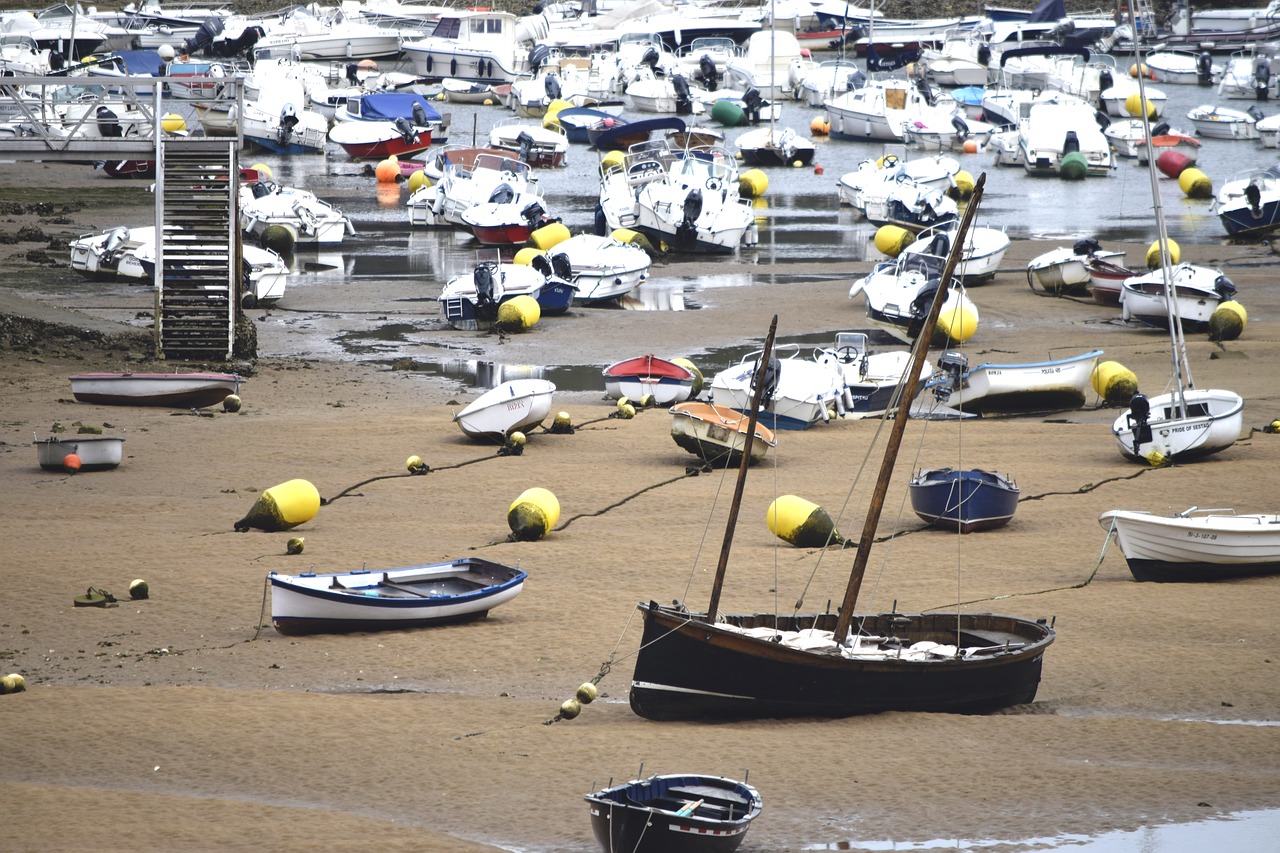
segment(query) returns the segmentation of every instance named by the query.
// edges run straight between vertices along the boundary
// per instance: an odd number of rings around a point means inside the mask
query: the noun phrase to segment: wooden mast
[[[878,477],[864,524],[843,602],[839,610],[834,636],[837,643],[842,643],[847,638],[881,512],[889,486],[901,441],[910,412],[910,405],[916,394],[923,365],[927,357],[932,336],[943,305],[951,291],[951,283],[971,225],[981,200],[985,181],[985,172],[979,177],[952,242],[940,283],[931,303],[929,312],[915,342],[903,389],[887,443]]]
[[[751,452],[771,356],[778,319],[774,314],[752,380],[752,393],[746,433],[731,505],[706,617],[708,623],[715,622],[727,567],[728,560],[745,483],[747,470],[751,460]]]

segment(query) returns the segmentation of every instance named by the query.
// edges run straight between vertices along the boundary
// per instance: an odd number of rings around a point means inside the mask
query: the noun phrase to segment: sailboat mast
[[[903,388],[861,534],[842,605],[839,610],[834,636],[837,643],[843,643],[849,632],[857,600],[869,558],[871,547],[892,476],[897,455],[924,364],[941,310],[950,293],[955,270],[963,253],[967,235],[980,203],[985,183],[985,173],[981,173],[978,178],[950,248],[940,283],[931,303],[929,312],[913,346],[911,362],[904,376]]]
[[[1145,88],[1145,77],[1141,44],[1138,34],[1135,10],[1130,10],[1129,19],[1137,65],[1141,117],[1147,152],[1147,163],[1158,233],[1158,245],[1163,281],[1167,320],[1171,338],[1172,377],[1174,384],[1173,401],[1180,417],[1186,417],[1185,387],[1193,386],[1179,314],[1176,303],[1176,291],[1172,281],[1172,261],[1169,250],[1167,229],[1159,189],[1148,103]]]
[[[707,623],[714,623],[716,618],[726,572],[729,555],[741,502],[761,405],[769,369],[778,318],[774,314],[752,379],[752,393],[748,417],[748,423],[733,495],[706,617]]]

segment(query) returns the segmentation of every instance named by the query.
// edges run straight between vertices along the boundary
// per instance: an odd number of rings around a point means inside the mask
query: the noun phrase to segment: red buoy
[[[1192,165],[1191,159],[1185,154],[1176,150],[1166,150],[1158,155],[1156,159],[1156,166],[1160,172],[1170,178],[1177,179],[1185,169]]]
[[[62,463],[64,468],[71,473],[75,473],[81,470],[82,462],[81,458],[76,453],[72,453],[65,456]]]

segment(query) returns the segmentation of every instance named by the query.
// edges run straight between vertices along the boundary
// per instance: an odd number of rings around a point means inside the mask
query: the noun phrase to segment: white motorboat
[[[801,82],[815,65],[799,45],[794,33],[770,28],[752,33],[739,55],[729,58],[725,63],[722,86],[743,92],[755,88],[766,100],[775,102],[796,97]]]
[[[1254,238],[1280,229],[1280,163],[1263,170],[1251,170],[1234,176],[1223,184],[1216,194],[1211,210],[1218,217],[1227,233],[1233,237]]]
[[[850,299],[861,295],[865,298],[867,316],[870,321],[906,343],[913,343],[923,325],[945,268],[945,259],[937,256],[916,253],[904,254],[895,260],[879,264],[867,275],[854,282],[849,292]],[[970,300],[962,284],[953,278],[939,316],[937,336],[940,341],[964,342],[976,331],[979,319],[977,307]]]
[[[546,19],[542,15],[519,19],[513,13],[483,9],[473,10],[453,10],[440,15],[431,34],[420,39],[404,41],[402,47],[403,55],[412,63],[415,74],[420,77],[457,79],[496,85],[513,83],[520,75],[529,73],[529,56],[531,44],[548,35]]]
[[[1205,509],[1192,507],[1174,515],[1158,515],[1144,511],[1112,510],[1102,513],[1098,519],[1100,525],[1116,538],[1136,581],[1197,582],[1280,573],[1280,515],[1259,513],[1239,514],[1230,509]]]
[[[310,101],[299,79],[277,76],[258,100],[245,102],[241,117],[241,128],[245,139],[262,148],[279,154],[312,153],[323,153],[328,141],[329,122],[321,113],[308,107]]]
[[[284,635],[403,629],[455,623],[486,618],[489,610],[512,600],[520,593],[527,576],[523,570],[472,556],[445,563],[385,570],[362,569],[338,573],[307,572],[293,575],[270,571],[272,625]]]
[[[413,192],[407,202],[410,224],[420,226],[447,226],[468,227],[462,216],[474,206],[490,202],[496,195],[535,199],[542,196],[529,164],[513,153],[490,148],[456,148],[443,151],[443,173],[437,183],[423,186]]]
[[[1018,126],[1018,146],[1021,162],[1028,175],[1073,178],[1109,175],[1113,167],[1113,154],[1109,141],[1103,134],[1096,110],[1083,100],[1063,93],[1044,93],[1029,105],[1027,115]]]
[[[116,468],[121,463],[124,438],[100,435],[77,435],[35,440],[38,461],[41,469],[63,471],[98,471]],[[79,463],[68,466],[66,458],[75,454]]]
[[[803,101],[810,107],[822,107],[826,101],[834,99],[865,83],[866,75],[852,59],[839,59],[831,61],[824,61],[808,72],[800,83],[798,99]]]
[[[1139,87],[1136,81],[1128,76],[1119,75],[1114,78],[1113,85],[1100,91],[1098,99],[1108,116],[1124,118],[1142,114],[1143,95],[1139,95]],[[1158,120],[1163,116],[1168,100],[1167,93],[1153,86],[1143,86],[1149,119]]]
[[[1144,63],[1156,83],[1180,85],[1207,85],[1221,74],[1221,66],[1213,62],[1212,55],[1207,51],[1195,51],[1171,49],[1150,53]]]
[[[1182,263],[1167,270],[1159,269],[1125,280],[1122,285],[1120,300],[1122,318],[1168,329],[1172,318],[1179,323],[1183,331],[1202,331],[1207,329],[1211,316],[1222,302],[1231,300],[1237,291],[1234,285],[1218,268]],[[1165,288],[1176,304],[1169,306]]]
[[[500,262],[497,250],[483,250],[473,269],[448,280],[437,297],[441,315],[452,328],[463,330],[488,330],[497,321],[499,305],[518,296],[529,296],[539,302],[541,312],[542,292],[548,281],[548,276],[541,270],[531,265]],[[567,303],[561,307],[561,313],[568,307]]]
[[[1140,164],[1145,164],[1148,159],[1147,145],[1148,135],[1147,124],[1140,118],[1132,118],[1112,122],[1103,132],[1110,142],[1118,157],[1137,158]],[[1187,165],[1194,165],[1197,161],[1201,144],[1200,140],[1181,130],[1173,128],[1165,121],[1150,127],[1150,143],[1157,160],[1164,151],[1175,150],[1187,157]]]
[[[905,376],[911,360],[911,352],[900,350],[870,351],[867,334],[859,332],[837,332],[834,346],[816,351],[814,357],[817,362],[841,373],[844,387],[837,409],[838,415],[844,419],[858,419],[893,414],[901,401]],[[924,387],[933,373],[932,365],[926,362],[921,365],[918,388]]]
[[[868,80],[865,85],[828,100],[824,104],[830,118],[830,136],[837,139],[862,140],[905,141],[904,127],[915,120],[933,126],[941,126],[950,123],[956,109],[950,99],[940,99],[926,83],[897,78]]]
[[[1223,65],[1220,74],[1216,77],[1218,98],[1263,101],[1280,96],[1280,76],[1273,76],[1273,66],[1277,65],[1276,46],[1261,44],[1248,50],[1233,54]]]
[[[710,94],[705,90],[693,86],[684,74],[664,75],[640,74],[626,86],[625,95],[636,112],[685,116],[700,115],[705,112],[704,102]]]
[[[887,197],[888,185],[907,180],[927,189],[947,192],[955,187],[955,178],[961,168],[959,162],[952,157],[941,155],[924,156],[908,159],[903,148],[902,154],[888,153],[877,159],[864,159],[856,169],[843,174],[838,181],[837,188],[840,202],[863,212],[872,198]]]
[[[1123,256],[1123,252],[1103,250],[1098,242],[1090,238],[1084,238],[1075,242],[1072,246],[1053,249],[1034,258],[1027,265],[1027,281],[1032,290],[1039,289],[1048,294],[1058,296],[1083,294],[1092,281],[1089,262],[1094,259],[1108,259]]]
[[[261,239],[272,226],[279,226],[287,231],[292,244],[298,246],[310,245],[331,246],[341,244],[345,236],[354,233],[354,227],[350,219],[338,209],[309,191],[291,187],[284,187],[267,180],[260,180],[253,184],[242,186],[240,192],[240,227],[246,233]]]
[[[518,119],[508,119],[496,121],[490,131],[488,141],[490,146],[506,148],[518,153],[519,159],[533,166],[558,167],[565,165],[569,146],[567,135],[562,128],[554,124],[547,125],[525,122]]]
[[[962,253],[955,269],[955,274],[965,285],[976,285],[992,280],[1012,242],[1004,229],[984,226],[971,226],[968,231]],[[949,251],[956,228],[953,223],[924,229],[917,234],[917,239],[905,248],[903,253],[919,253],[945,257]]]
[[[589,305],[615,300],[629,293],[648,278],[652,261],[648,253],[638,246],[624,242],[611,235],[601,236],[584,233],[570,236],[547,251],[553,262],[557,256],[566,260],[570,270],[570,279],[579,290],[574,301]]]
[[[486,392],[457,413],[453,419],[468,437],[479,440],[503,442],[515,431],[525,431],[538,426],[549,416],[556,387],[551,381],[537,378],[524,378],[507,381]]]
[[[1202,105],[1189,111],[1187,117],[1192,123],[1197,134],[1204,138],[1231,139],[1259,139],[1259,132],[1255,124],[1264,116],[1256,104],[1243,111],[1216,105]]]
[[[990,44],[979,32],[972,28],[960,28],[945,34],[942,40],[934,45],[921,47],[918,63],[924,75],[940,86],[950,87],[981,86],[988,82],[991,69],[989,67],[992,58]]]
[[[600,212],[605,224],[596,231],[626,229],[640,232],[656,246],[665,245],[674,251],[696,253],[730,253],[744,245],[755,245],[759,236],[750,200],[739,195],[737,160],[720,146],[675,149],[664,139],[633,145],[620,164],[603,161],[600,191]]]
[[[998,415],[1043,413],[1083,408],[1101,350],[1094,350],[1068,358],[1028,363],[983,363],[970,367],[966,356],[956,351],[945,351],[939,358],[932,389],[938,400],[948,407],[981,415]]]
[[[759,421],[772,429],[804,430],[820,421],[827,422],[838,413],[838,407],[843,405],[843,371],[836,365],[800,356],[798,345],[782,345],[774,349],[773,383],[763,398]],[[739,363],[717,373],[710,384],[712,405],[749,413],[752,395],[752,380],[761,351],[745,355]],[[785,357],[779,355],[788,350],[792,353]]]

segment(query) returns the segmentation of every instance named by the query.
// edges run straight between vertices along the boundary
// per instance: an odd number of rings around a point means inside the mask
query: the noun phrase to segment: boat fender
[[[450,77],[457,77],[457,70],[458,66],[456,58],[450,60]]]

